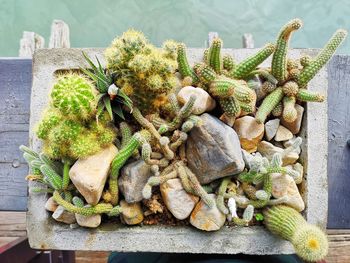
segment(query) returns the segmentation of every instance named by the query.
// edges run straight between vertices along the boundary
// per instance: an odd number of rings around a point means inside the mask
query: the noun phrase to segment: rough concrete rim
[[[251,254],[290,254],[295,252],[290,243],[273,236],[263,227],[259,226],[244,228],[235,227],[231,228],[224,227],[220,231],[207,233],[197,230],[192,227],[144,226],[103,225],[96,229],[71,229],[66,225],[55,222],[44,208],[47,196],[30,194],[28,200],[27,225],[29,243],[32,248],[41,249],[82,250],[91,250],[133,252],[139,251],[149,252],[234,254],[238,253]],[[327,220],[328,193],[327,188],[327,103],[311,103],[307,106],[303,126],[302,136],[309,139],[304,141],[302,158],[304,162],[306,179],[303,183],[304,194],[303,196],[307,207],[304,213],[306,220],[325,228]],[[30,145],[35,149],[40,149],[41,145],[34,132],[35,127],[40,119],[42,110],[47,106],[48,100],[44,101],[42,97],[48,95],[56,70],[78,69],[80,65],[87,65],[80,53],[84,50],[91,58],[97,56],[104,65],[103,49],[41,49],[34,54],[33,63],[33,83],[31,99],[30,137]],[[314,79],[310,82],[309,89],[327,94],[327,72],[323,68]],[[224,49],[223,53],[233,54],[238,62],[256,51],[256,49]],[[294,49],[289,51],[289,56],[297,58],[302,54],[316,55],[317,50]],[[190,62],[199,61],[202,56],[203,49],[188,49]],[[35,186],[34,182],[29,182],[29,189]],[[270,59],[262,65],[269,65]]]

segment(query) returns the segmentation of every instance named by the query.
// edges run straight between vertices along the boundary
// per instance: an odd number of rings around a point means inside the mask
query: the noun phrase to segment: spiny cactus
[[[150,136],[148,131],[144,130],[136,133],[132,136],[127,144],[117,154],[114,158],[111,164],[111,169],[109,179],[109,192],[112,197],[111,203],[115,206],[118,202],[119,195],[118,186],[118,181],[119,171],[137,148],[148,140]]]
[[[282,116],[283,114],[283,119],[288,122],[292,122],[296,120],[297,116],[297,112],[295,108],[295,106],[296,100],[294,96],[288,97],[289,96],[284,96],[283,101],[283,111]]]
[[[107,63],[107,70],[116,76],[116,86],[120,87],[123,92],[130,97],[135,106],[139,108],[143,113],[158,112],[166,101],[166,95],[177,85],[177,80],[174,74],[177,67],[176,61],[173,55],[169,55],[169,53],[155,47],[147,40],[143,33],[133,30],[128,30],[119,37],[113,40],[110,47],[106,49],[105,56]]]
[[[151,176],[148,180],[142,191],[142,195],[144,199],[148,199],[151,198],[152,192],[152,187],[155,186],[162,184],[171,179],[173,179],[177,177],[177,172],[175,171],[173,171],[167,174],[163,174],[159,176]]]
[[[219,38],[214,38],[210,47],[207,59],[207,64],[212,68],[213,68],[216,73],[221,73],[221,72],[223,68],[223,63],[221,55],[221,49],[223,44],[221,39]]]
[[[177,60],[177,50],[179,43],[173,40],[166,40],[162,45],[163,52],[165,57],[173,60]]]
[[[296,18],[287,23],[285,26],[283,26],[278,36],[276,45],[276,49],[273,55],[272,59],[271,72],[274,77],[281,83],[285,81],[288,76],[287,71],[287,60],[286,56],[287,54],[289,41],[292,33],[302,27],[302,22],[300,19]]]
[[[242,79],[248,76],[252,71],[256,69],[258,65],[259,65],[265,60],[273,53],[275,49],[275,45],[270,43],[269,43],[264,47],[257,53],[247,58],[236,66],[232,74],[233,77],[238,79]]]
[[[218,190],[217,198],[216,199],[216,203],[219,210],[224,214],[228,214],[229,212],[229,211],[225,205],[224,200],[224,198],[226,193],[227,187],[230,181],[231,181],[229,177],[225,177],[227,178],[222,179],[220,186]]]
[[[31,171],[36,170],[37,177],[28,177],[29,180],[37,181],[45,185],[50,189],[60,190],[65,191],[68,189],[70,181],[69,174],[70,164],[70,160],[63,160],[63,164],[52,160],[42,153],[39,154],[25,146],[23,144],[18,148],[23,152],[23,156],[27,162]],[[41,189],[41,192],[48,192],[44,189]]]
[[[193,85],[197,84],[199,80],[193,69],[191,67],[188,62],[186,54],[186,48],[185,44],[182,43],[178,45],[177,50],[178,50],[177,55],[178,68],[180,73],[183,78],[189,77],[190,78],[190,82],[189,85]]]
[[[258,123],[264,123],[267,117],[272,111],[281,101],[283,97],[283,91],[282,87],[278,87],[267,96],[265,98],[262,103],[259,107],[255,117]]]
[[[254,208],[252,205],[248,205],[244,210],[242,218],[239,218],[237,214],[237,208],[235,199],[231,197],[231,198],[228,199],[228,206],[230,214],[230,216],[235,224],[239,226],[248,226],[249,222],[252,220],[254,213]]]
[[[64,200],[58,191],[54,191],[53,196],[54,200],[60,205],[64,207],[67,211],[74,213],[79,214],[86,216],[91,216],[97,214],[108,214],[112,212],[113,212],[115,216],[119,215],[122,211],[121,207],[118,206],[114,207],[110,204],[106,203],[100,203],[94,206],[88,207],[81,207],[81,202],[78,202],[78,206]],[[75,198],[75,202],[77,203],[77,201]],[[117,210],[120,213],[116,213]]]
[[[68,73],[58,77],[57,80],[53,86],[51,93],[52,105],[56,108],[65,116],[72,118],[76,118],[85,120],[90,118],[94,115],[96,108],[96,91],[92,83],[82,76],[74,73]]]
[[[179,177],[186,192],[200,197],[205,204],[211,208],[215,205],[215,200],[211,198],[201,185],[198,180],[196,176],[187,166],[180,162],[179,162],[175,164],[175,167],[178,173]]]
[[[229,72],[233,70],[234,70],[234,69],[236,65],[235,61],[233,57],[227,54],[223,56],[223,68]]]
[[[272,233],[279,236],[284,239],[289,240],[293,245],[297,255],[301,257],[304,260],[314,262],[324,259],[328,252],[328,242],[325,233],[317,227],[306,222],[304,218],[294,209],[283,205],[279,205],[263,210],[264,218],[264,224]]]
[[[309,62],[307,61],[305,66],[302,70],[297,80],[297,82],[300,88],[304,88],[307,84],[317,73],[329,60],[346,37],[347,35],[347,31],[342,29],[338,29],[334,34],[325,46],[317,56]]]

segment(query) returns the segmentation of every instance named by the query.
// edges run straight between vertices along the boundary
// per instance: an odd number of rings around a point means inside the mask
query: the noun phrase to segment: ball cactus
[[[95,112],[96,108],[96,91],[94,87],[91,82],[81,75],[70,73],[59,76],[57,80],[53,86],[51,94],[52,103],[53,107],[58,109],[63,115],[85,120],[91,118]]]

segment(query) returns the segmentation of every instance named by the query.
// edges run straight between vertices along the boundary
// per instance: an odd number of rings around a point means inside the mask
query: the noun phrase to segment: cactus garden
[[[116,37],[105,51],[103,61],[82,52],[86,63],[77,70],[62,71],[56,74],[47,98],[41,100],[50,101],[35,128],[35,135],[43,143],[39,152],[24,146],[20,147],[31,171],[26,179],[32,182],[31,195],[38,194],[47,196],[45,208],[51,220],[59,224],[68,224],[72,228],[97,228],[106,223],[121,224],[131,227],[151,225],[186,226],[209,232],[225,228],[264,227],[274,235],[291,242],[297,255],[304,260],[313,262],[321,260],[328,254],[328,238],[321,228],[304,220],[307,204],[303,193],[307,161],[302,158],[304,146],[308,139],[302,136],[307,103],[325,103],[325,95],[308,89],[308,84],[327,63],[346,37],[346,30],[337,30],[315,57],[304,55],[297,58],[289,56],[291,34],[297,35],[303,24],[300,19],[293,19],[282,27],[276,38],[241,61],[225,52],[223,39],[214,38],[208,49],[204,50],[201,61],[191,60],[191,52],[184,43],[167,39],[160,48],[153,45],[142,32],[131,29]]]

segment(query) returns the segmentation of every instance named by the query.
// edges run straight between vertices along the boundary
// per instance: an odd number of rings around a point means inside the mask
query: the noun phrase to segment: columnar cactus
[[[86,216],[91,216],[97,214],[105,214],[109,215],[112,212],[114,216],[115,216],[119,215],[122,211],[121,207],[117,206],[113,207],[113,205],[106,203],[100,203],[94,206],[88,207],[81,207],[81,202],[79,202],[77,206],[71,203],[64,200],[58,191],[54,191],[53,196],[54,200],[60,205],[64,207],[67,211],[74,213],[79,214]],[[74,202],[77,202],[76,198]]]
[[[328,242],[325,233],[317,227],[306,222],[304,218],[294,209],[283,205],[279,205],[277,206],[271,207],[264,210],[264,224],[272,233],[279,236],[284,239],[289,240],[293,245],[297,255],[309,262],[315,262],[324,259],[328,252]]]
[[[210,47],[207,59],[207,64],[212,68],[213,68],[216,73],[220,74],[223,68],[223,63],[221,55],[221,49],[223,44],[221,39],[219,38],[214,38]]]
[[[258,123],[264,123],[269,114],[271,113],[274,108],[276,108],[281,101],[283,97],[283,91],[282,87],[278,87],[267,96],[265,98],[262,103],[258,109],[258,110],[255,117]]]
[[[272,61],[271,72],[274,77],[280,82],[278,83],[283,83],[287,78],[288,77],[287,70],[287,60],[286,56],[287,54],[289,41],[292,33],[302,27],[302,22],[301,20],[297,18],[292,20],[285,25],[281,30],[278,36],[277,40],[276,49],[273,55]]]
[[[322,50],[315,58],[310,61],[308,61],[304,62],[305,66],[298,77],[297,82],[300,88],[304,88],[307,84],[317,73],[330,59],[335,52],[336,50],[346,37],[348,32],[342,29],[338,29],[334,34]]]
[[[133,135],[125,146],[120,150],[112,161],[110,174],[109,181],[109,190],[108,190],[111,195],[111,202],[114,206],[118,203],[119,197],[118,181],[119,171],[137,148],[141,145],[149,140],[150,136],[149,132],[145,130],[141,130],[143,131],[138,132]]]
[[[236,66],[232,73],[232,76],[237,79],[243,79],[246,77],[254,70],[275,51],[275,45],[271,43],[269,43],[264,47],[257,53],[247,58]]]

